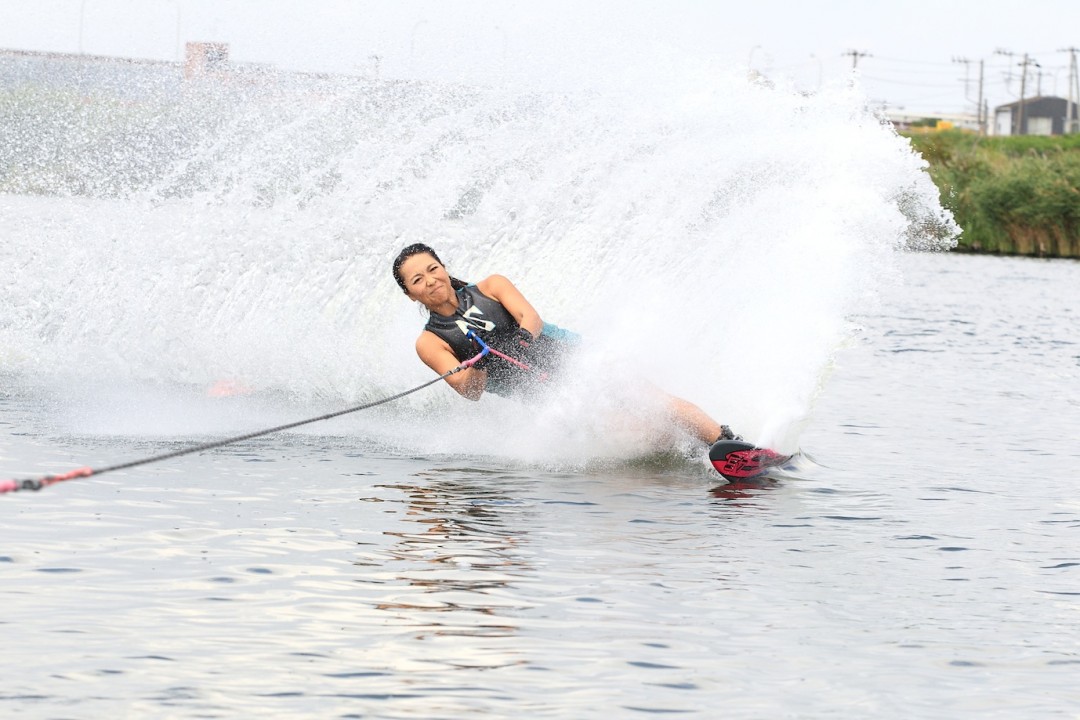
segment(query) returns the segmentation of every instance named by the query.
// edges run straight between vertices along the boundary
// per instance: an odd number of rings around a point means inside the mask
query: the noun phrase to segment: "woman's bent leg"
[[[707,445],[713,444],[724,432],[724,427],[715,421],[700,408],[692,403],[670,395],[668,402],[669,407],[674,420],[685,431],[697,437]]]

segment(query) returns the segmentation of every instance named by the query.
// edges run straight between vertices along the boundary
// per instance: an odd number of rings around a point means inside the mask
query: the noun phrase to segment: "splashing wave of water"
[[[835,352],[853,335],[848,318],[892,278],[896,250],[946,248],[956,231],[917,155],[868,110],[856,89],[842,85],[811,95],[713,75],[666,86],[547,94],[508,89],[326,79],[271,83],[178,96],[168,115],[178,131],[157,152],[137,143],[83,173],[104,175],[109,198],[0,196],[7,237],[0,258],[15,280],[0,290],[0,373],[25,382],[85,386],[142,382],[207,386],[226,377],[250,388],[339,403],[389,394],[430,377],[411,349],[423,320],[390,277],[389,262],[402,246],[420,240],[435,246],[456,276],[474,280],[496,272],[511,277],[547,320],[575,329],[588,339],[572,387],[560,390],[546,407],[529,409],[495,400],[481,411],[440,388],[399,403],[396,412],[405,435],[416,413],[449,418],[501,417],[509,445],[546,445],[537,435],[566,444],[568,428],[588,427],[597,412],[632,416],[646,381],[692,400],[750,436],[793,445]],[[56,143],[88,131],[72,118],[52,133]]]

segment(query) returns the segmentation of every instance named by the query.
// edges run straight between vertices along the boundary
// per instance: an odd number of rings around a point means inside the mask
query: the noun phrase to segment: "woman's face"
[[[428,253],[420,253],[410,257],[403,262],[399,270],[400,276],[404,282],[407,295],[412,299],[420,302],[430,309],[451,301],[455,295],[451,287],[450,277],[444,266]]]

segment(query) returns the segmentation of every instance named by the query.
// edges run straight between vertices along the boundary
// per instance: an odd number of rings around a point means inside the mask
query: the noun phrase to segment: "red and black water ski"
[[[792,459],[792,455],[785,455],[769,449],[759,448],[750,443],[740,440],[719,440],[710,447],[709,458],[714,468],[725,478],[730,481],[743,480],[756,477],[775,467],[784,465]]]

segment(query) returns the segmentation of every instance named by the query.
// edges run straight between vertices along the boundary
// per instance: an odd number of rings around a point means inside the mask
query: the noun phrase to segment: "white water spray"
[[[333,79],[215,92],[212,105],[204,97],[187,100],[213,112],[213,121],[181,104],[176,121],[191,123],[188,146],[162,160],[153,181],[113,199],[0,196],[5,234],[0,260],[14,274],[0,291],[0,372],[11,381],[54,388],[148,384],[208,387],[225,378],[256,393],[287,393],[331,408],[394,393],[431,377],[411,348],[424,320],[391,279],[390,262],[401,247],[417,240],[433,245],[456,276],[475,281],[495,272],[511,277],[547,320],[578,331],[587,339],[574,379],[539,407],[494,400],[469,404],[441,386],[346,427],[404,448],[585,461],[596,455],[625,453],[632,444],[604,425],[615,415],[634,424],[647,382],[689,399],[754,440],[794,448],[833,355],[850,336],[849,317],[874,298],[877,287],[892,276],[896,250],[947,247],[955,231],[917,155],[866,109],[858,91],[845,84],[808,96],[783,88],[749,84],[740,76],[687,73],[663,87],[612,83],[611,89],[540,94],[507,89]],[[131,432],[130,415],[97,415],[94,432]],[[174,423],[139,418],[142,432],[174,432]],[[123,157],[107,172],[124,173]]]

